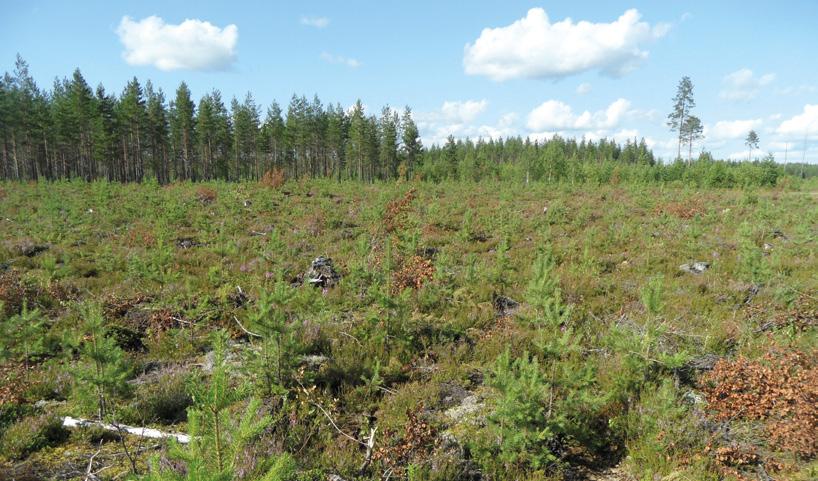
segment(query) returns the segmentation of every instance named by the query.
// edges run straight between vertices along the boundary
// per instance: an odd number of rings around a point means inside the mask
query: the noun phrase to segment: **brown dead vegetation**
[[[654,210],[655,214],[658,215],[666,214],[672,216],[682,219],[688,220],[704,214],[704,209],[698,202],[692,201],[686,202],[674,202],[658,206]]]
[[[406,215],[412,202],[416,197],[416,188],[411,188],[405,193],[403,197],[390,201],[387,205],[383,217],[383,225],[386,232],[389,233],[394,232],[403,228],[406,220]]]
[[[277,168],[273,168],[273,169],[266,171],[263,175],[261,179],[261,184],[267,187],[274,189],[278,189],[285,183],[286,179],[285,172],[281,169]]]
[[[818,351],[806,352],[773,348],[761,360],[755,361],[742,357],[731,360],[721,359],[704,378],[704,390],[714,419],[719,421],[750,420],[762,422],[769,436],[770,447],[775,450],[786,451],[806,459],[813,458],[818,454]]]
[[[407,288],[420,289],[424,283],[432,279],[435,273],[435,269],[432,261],[416,255],[411,257],[404,261],[400,269],[395,272],[393,276],[394,287],[399,292]]]

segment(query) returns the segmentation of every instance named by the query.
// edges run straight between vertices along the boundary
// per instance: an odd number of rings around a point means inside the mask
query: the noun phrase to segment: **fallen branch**
[[[233,317],[235,321],[242,330],[247,334],[251,336],[259,338],[263,338],[264,337],[256,333],[252,332],[245,328],[235,315]]]
[[[365,458],[362,465],[359,469],[359,473],[363,474],[371,463],[375,441],[375,435],[377,431],[377,425],[371,429],[366,445],[366,451]]]
[[[125,432],[129,434],[141,437],[157,439],[174,438],[178,443],[187,444],[190,440],[190,436],[185,434],[164,432],[156,429],[143,427],[135,427],[123,425],[115,425],[102,422],[66,416],[63,419],[62,425],[69,428],[98,427],[104,430],[120,433]]]
[[[100,441],[100,447],[90,458],[85,477],[85,481],[89,481],[97,478],[93,472],[93,465],[95,457],[101,452],[101,447],[102,441]]]

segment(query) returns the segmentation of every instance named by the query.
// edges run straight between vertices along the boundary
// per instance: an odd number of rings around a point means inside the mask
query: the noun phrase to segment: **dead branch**
[[[242,330],[247,334],[251,336],[259,338],[263,338],[264,337],[256,333],[250,331],[244,327],[235,315],[233,317],[235,321]]]
[[[132,435],[149,438],[160,439],[171,438],[182,444],[188,444],[191,438],[186,434],[164,432],[156,429],[144,427],[135,427],[123,425],[115,425],[102,422],[67,416],[63,418],[63,426],[70,428],[79,428],[95,426],[107,431],[117,432],[118,433],[125,432]]]

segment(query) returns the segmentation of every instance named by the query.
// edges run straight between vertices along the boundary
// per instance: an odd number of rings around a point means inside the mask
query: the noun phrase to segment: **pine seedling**
[[[283,274],[279,273],[278,278],[271,291],[262,290],[254,307],[249,314],[249,321],[251,328],[261,337],[260,350],[254,366],[261,371],[266,395],[282,394],[285,390],[284,386],[295,346],[293,335],[289,327],[287,310],[297,294],[283,279]]]
[[[12,316],[1,325],[3,334],[1,344],[3,349],[1,358],[6,359],[18,356],[22,358],[25,369],[27,375],[31,357],[42,352],[45,326],[45,320],[38,309],[30,310],[24,300],[21,312]],[[0,312],[2,312],[2,303],[0,303]]]
[[[655,317],[661,314],[664,307],[664,283],[662,277],[654,277],[648,281],[648,283],[640,290],[640,299],[645,309],[648,314]]]
[[[145,477],[144,481],[228,481],[235,478],[236,471],[242,461],[240,455],[259,438],[272,422],[271,415],[257,416],[261,406],[261,400],[250,398],[244,413],[238,423],[231,421],[228,410],[233,405],[246,397],[247,390],[242,386],[232,386],[229,381],[229,372],[225,361],[226,333],[219,331],[213,335],[214,359],[213,370],[208,385],[193,384],[191,390],[195,405],[188,410],[188,433],[190,440],[189,445],[183,446],[172,440],[168,456],[183,463],[185,467],[182,475],[175,471],[162,468],[157,457],[153,460],[150,474]],[[271,456],[262,461],[256,471],[264,481],[281,481],[292,478],[296,467],[293,458],[288,454]]]
[[[762,286],[769,281],[772,275],[771,269],[761,250],[755,243],[752,238],[752,230],[749,224],[745,221],[741,225],[739,229],[739,273],[743,280],[758,286]]]
[[[94,399],[99,419],[103,419],[113,414],[116,399],[127,394],[130,389],[127,380],[131,373],[125,354],[108,333],[105,323],[102,308],[98,303],[85,303],[80,308],[80,314],[82,318],[81,337],[79,346],[80,364],[74,372],[75,378],[78,384],[80,396],[86,399]]]
[[[537,310],[537,317],[534,322],[542,327],[548,327],[552,329],[565,327],[570,317],[572,308],[564,303],[559,283],[559,278],[556,272],[556,263],[549,246],[540,252],[534,266],[534,272],[527,289],[526,296],[528,303]]]

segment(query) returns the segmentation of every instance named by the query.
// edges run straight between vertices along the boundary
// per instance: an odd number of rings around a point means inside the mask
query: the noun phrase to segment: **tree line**
[[[447,180],[576,181],[606,182],[617,178],[667,181],[697,179],[696,183],[716,184],[724,177],[727,184],[756,183],[742,179],[773,178],[757,172],[776,170],[771,164],[738,172],[730,162],[717,167],[692,168],[692,143],[701,137],[701,123],[693,114],[692,84],[686,77],[681,83],[668,124],[679,133],[679,159],[683,145],[689,146],[687,166],[659,163],[644,139],[627,139],[623,144],[609,139],[590,140],[555,137],[544,140],[515,137],[495,139],[449,139],[442,145],[423,146],[409,106],[400,112],[386,106],[379,116],[368,114],[360,100],[347,110],[337,103],[324,105],[319,98],[293,95],[286,110],[274,101],[264,114],[250,92],[242,99],[225,100],[219,90],[212,90],[195,102],[188,86],[182,81],[170,100],[149,81],[142,84],[134,77],[117,96],[100,85],[93,90],[78,68],[70,78],[56,79],[51,90],[40,89],[30,74],[28,64],[18,56],[13,71],[0,78],[0,178],[8,180],[101,179],[127,182],[153,178],[159,182],[258,179],[275,168],[289,178],[316,177],[370,181],[418,177],[433,181]],[[698,159],[709,164],[715,163],[706,151]],[[694,172],[707,172],[708,181]]]
[[[346,111],[340,104],[323,105],[320,99],[293,95],[286,112],[274,101],[262,119],[261,109],[249,92],[242,100],[234,98],[228,103],[217,89],[207,93],[196,104],[187,85],[183,81],[170,100],[149,81],[143,85],[134,77],[118,96],[110,93],[101,85],[92,89],[78,68],[70,78],[56,80],[51,91],[41,90],[30,75],[28,64],[18,55],[14,71],[0,78],[0,134],[2,138],[1,178],[14,180],[71,178],[140,181],[150,176],[163,183],[179,180],[257,179],[270,169],[280,169],[289,177],[332,177],[370,181],[391,178],[413,171],[424,151],[409,107],[401,113],[389,107],[382,108],[380,116],[368,115],[360,101]]]

